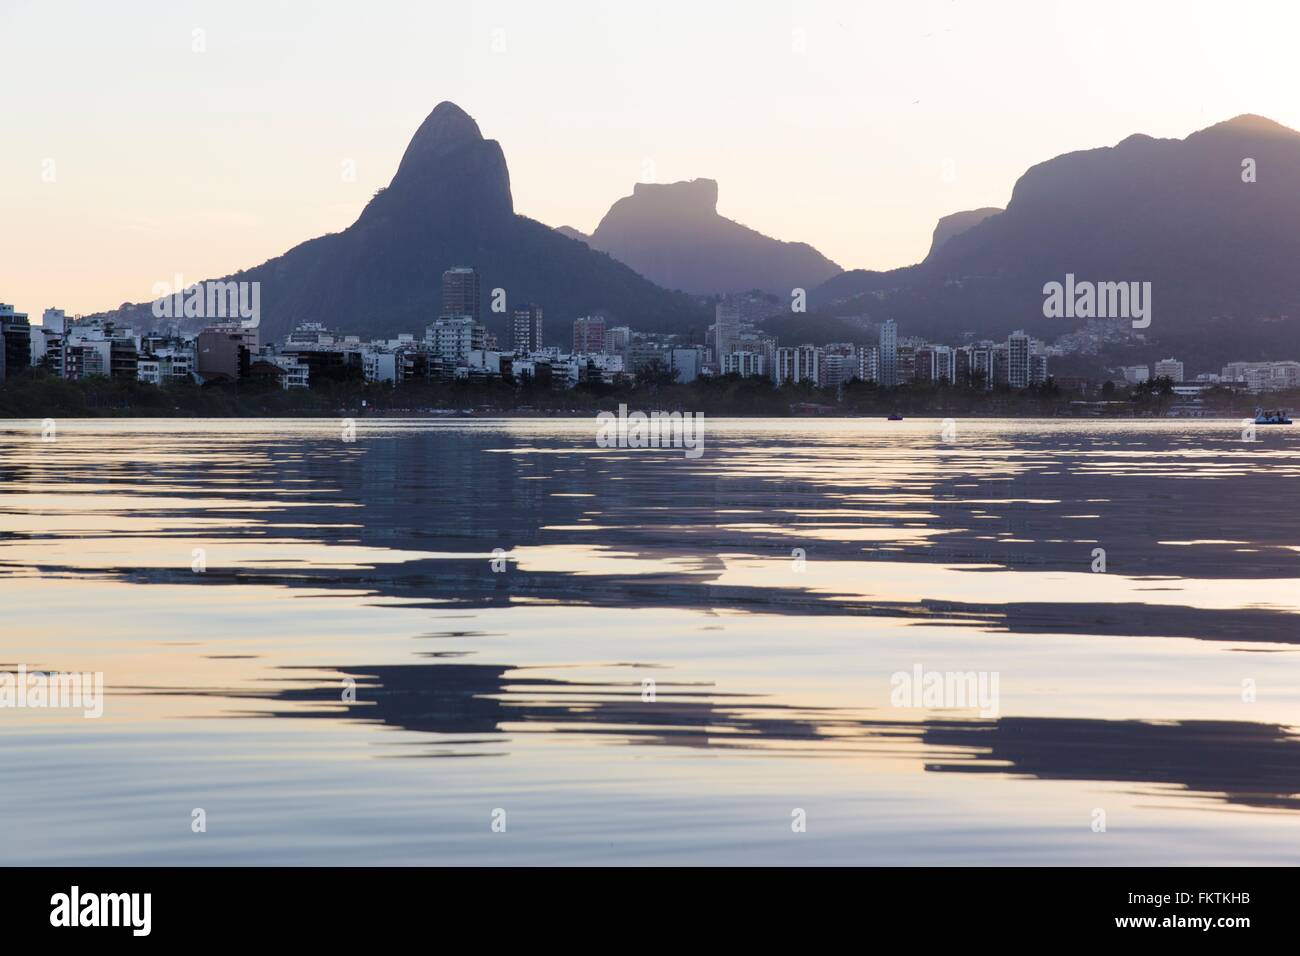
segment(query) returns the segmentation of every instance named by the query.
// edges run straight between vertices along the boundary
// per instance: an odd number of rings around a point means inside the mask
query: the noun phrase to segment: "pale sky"
[[[920,260],[940,215],[1005,202],[1026,167],[1067,151],[1114,144],[1134,131],[1173,138],[1248,111],[1300,129],[1300,3],[996,0],[594,2],[255,0],[134,0],[124,3],[0,0],[4,79],[0,89],[0,298],[37,318],[47,306],[85,313],[150,298],[154,283],[210,278],[260,263],[307,239],[349,226],[376,188],[387,184],[413,131],[438,101],[454,100],[504,146],[517,211],[547,223],[589,230],[637,180],[718,179],[722,214],[781,239],[808,241],[845,268],[891,268]]]

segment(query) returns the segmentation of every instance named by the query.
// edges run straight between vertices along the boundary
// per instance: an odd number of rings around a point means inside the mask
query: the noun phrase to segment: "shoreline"
[[[373,421],[514,421],[553,420],[596,421],[603,409],[547,414],[500,410],[466,413],[460,412],[442,413],[427,410],[405,413],[388,411],[373,415],[355,408],[328,413],[254,414],[158,414],[153,410],[142,410],[138,413],[109,413],[98,415],[54,415],[15,417],[0,417],[0,426],[30,422],[38,424],[46,418],[62,421],[141,420],[182,421],[335,420],[345,418]],[[1152,422],[1225,422],[1237,424],[1250,415],[1228,413],[1196,416],[1140,415],[1064,415],[1018,414],[977,415],[931,412],[909,415],[899,419],[890,419],[884,415],[843,413],[812,415],[739,414],[735,413],[713,414],[707,412],[696,413],[717,421],[882,421],[904,424],[910,421],[1004,421],[1008,420],[1082,422],[1102,421],[1117,422],[1147,421]],[[664,410],[648,406],[629,410],[647,412]],[[1257,427],[1289,427],[1285,424],[1261,425]]]

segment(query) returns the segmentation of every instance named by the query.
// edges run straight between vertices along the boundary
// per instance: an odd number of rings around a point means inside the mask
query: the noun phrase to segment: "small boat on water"
[[[896,412],[890,414],[886,420],[893,421],[903,421],[903,416]]]
[[[1264,425],[1270,424],[1289,425],[1293,423],[1289,413],[1290,409],[1268,409],[1256,408],[1255,424]]]

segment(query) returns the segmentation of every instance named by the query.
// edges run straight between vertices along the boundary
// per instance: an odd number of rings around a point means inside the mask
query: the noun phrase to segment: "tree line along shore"
[[[664,376],[641,376],[628,384],[583,383],[569,390],[497,381],[418,381],[395,386],[348,379],[321,382],[308,389],[286,389],[252,380],[205,385],[187,383],[154,385],[133,380],[93,377],[72,381],[34,370],[0,383],[0,417],[14,419],[57,417],[291,417],[295,416],[463,414],[581,415],[615,408],[622,403],[634,408],[692,411],[720,417],[847,416],[998,417],[1233,417],[1251,414],[1257,406],[1292,407],[1300,403],[1300,393],[1270,393],[1267,398],[1227,388],[1207,389],[1193,405],[1174,393],[1168,380],[1156,380],[1129,387],[1104,386],[1087,394],[1060,388],[1054,380],[1020,389],[997,387],[988,390],[944,383],[911,384],[888,388],[856,380],[833,390],[806,384],[777,386],[766,379],[728,375],[677,383]]]

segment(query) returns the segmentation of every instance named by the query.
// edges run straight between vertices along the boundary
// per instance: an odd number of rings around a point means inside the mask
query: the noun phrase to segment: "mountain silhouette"
[[[979,209],[964,211],[942,217],[937,224],[932,236],[932,243],[927,258],[934,256],[938,249],[955,236],[967,231],[991,216],[1002,212],[1002,209],[995,207],[985,207]]]
[[[590,237],[586,234],[570,226],[565,225],[563,226],[555,227],[555,231],[568,238],[590,244]]]
[[[494,287],[506,290],[506,305],[533,301],[546,309],[548,340],[563,341],[568,321],[593,312],[649,330],[678,328],[707,321],[709,312],[690,297],[661,289],[623,264],[514,211],[508,169],[500,144],[483,138],[476,122],[454,103],[442,102],[426,117],[413,136],[389,185],[370,200],[354,224],[341,232],[312,239],[267,262],[222,279],[261,282],[262,339],[279,338],[302,321],[318,321],[348,332],[369,335],[421,330],[438,315],[441,274],[454,265],[476,266],[481,275],[484,323],[499,333],[505,332],[505,318],[488,310]],[[111,315],[152,324],[148,303],[124,306]]]
[[[558,228],[563,235],[586,242],[591,248],[604,251],[661,286],[697,294],[716,294],[757,289],[788,296],[793,288],[810,288],[841,272],[840,267],[807,244],[777,240],[717,214],[718,183],[708,178],[667,184],[636,183],[632,195],[617,200],[589,237],[568,226]]]
[[[1278,358],[1300,346],[1300,323],[1278,319],[1300,313],[1300,133],[1258,116],[1244,115],[1175,140],[1132,135],[1115,146],[1065,154],[1030,168],[1017,182],[1007,207],[941,240],[942,222],[929,255],[919,264],[890,272],[846,272],[813,291],[813,301],[842,315],[855,310],[898,320],[909,332],[960,341],[966,335],[998,337],[1017,327],[1051,340],[1084,321],[1043,317],[1043,285],[1072,273],[1080,280],[1152,282],[1152,323],[1145,337],[1199,354],[1241,359],[1264,353]],[[1246,181],[1247,165],[1254,169],[1255,181]]]

